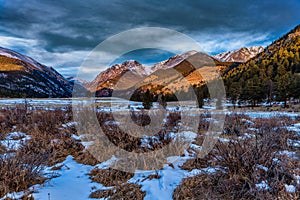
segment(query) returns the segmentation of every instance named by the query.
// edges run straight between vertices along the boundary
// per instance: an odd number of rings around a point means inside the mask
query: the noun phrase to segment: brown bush
[[[92,170],[89,175],[90,175],[92,181],[100,183],[105,186],[115,186],[124,183],[130,179],[134,176],[134,173],[127,172],[121,171],[114,169],[108,168],[110,169],[102,169],[96,168]]]
[[[116,123],[105,123],[108,122],[115,122],[112,113],[101,112],[97,113],[97,117],[100,124],[102,130],[111,143],[112,143],[120,148],[130,152],[141,152],[154,151],[161,148],[170,143],[171,139],[168,135],[172,132],[176,132],[179,130],[175,129],[180,121],[180,113],[171,113],[167,117],[167,121],[158,133],[149,133],[149,135],[153,135],[153,137],[149,137],[149,149],[141,146],[142,142],[140,137],[135,136],[138,130],[129,129],[127,133],[120,129]],[[148,123],[143,121],[148,119],[145,113],[141,112],[135,111],[133,115],[136,120],[139,124]],[[97,130],[94,131],[97,133]]]

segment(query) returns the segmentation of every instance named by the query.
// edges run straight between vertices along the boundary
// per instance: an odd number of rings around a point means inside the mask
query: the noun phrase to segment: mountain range
[[[197,86],[203,85],[208,79],[215,78],[209,76],[217,70],[212,66],[217,66],[218,72],[222,74],[229,92],[233,83],[238,83],[242,77],[243,82],[254,77],[255,73],[250,76],[245,76],[251,70],[259,65],[265,65],[260,69],[264,69],[268,66],[272,65],[272,77],[274,80],[279,70],[279,65],[284,64],[285,60],[291,64],[293,74],[299,71],[299,61],[291,58],[299,56],[299,25],[297,27],[276,41],[266,48],[259,46],[249,47],[251,48],[244,47],[240,49],[222,53],[214,56],[202,55],[204,60],[201,68],[195,69],[189,61],[199,52],[194,51],[190,51],[180,55],[176,55],[164,61],[159,62],[151,66],[146,66],[132,59],[121,64],[116,64],[102,72],[91,82],[80,80],[75,77],[69,77],[65,78],[57,72],[54,68],[43,65],[31,58],[11,50],[0,47],[0,97],[45,97],[50,98],[71,97],[75,83],[84,96],[87,91],[94,93],[98,96],[111,96],[113,91],[141,91],[149,90],[153,93],[167,93],[171,91],[186,91],[183,79],[187,80],[190,85]],[[294,55],[284,60],[280,58],[286,58],[291,51]],[[279,63],[274,63],[274,55],[276,55]],[[290,45],[298,47],[291,50]],[[265,69],[270,71],[270,66]],[[201,75],[206,77],[205,81]]]
[[[85,84],[85,87],[90,91],[96,94],[96,96],[111,96],[113,91],[125,91],[130,94],[136,90],[145,91],[149,89],[156,94],[161,93],[170,93],[170,91],[178,91],[180,90],[187,91],[188,87],[184,79],[191,85],[195,85],[204,84],[203,78],[201,76],[210,77],[207,79],[213,79],[215,74],[215,70],[214,66],[217,66],[218,72],[223,73],[228,69],[236,66],[241,62],[247,61],[263,51],[263,47],[254,47],[248,48],[245,47],[231,52],[227,52],[214,56],[202,55],[203,59],[209,59],[208,64],[200,69],[195,70],[188,60],[193,58],[198,52],[193,50],[180,55],[176,55],[166,60],[157,63],[152,66],[145,66],[137,61],[127,61],[121,64],[117,64],[100,73],[92,82]]]

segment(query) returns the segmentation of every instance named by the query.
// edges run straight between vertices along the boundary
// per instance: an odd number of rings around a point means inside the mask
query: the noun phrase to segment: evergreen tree
[[[287,107],[287,99],[290,97],[291,93],[291,74],[292,73],[288,72],[281,76],[278,75],[276,78],[277,82],[277,94],[276,99],[279,101],[284,101],[284,107]]]
[[[203,87],[200,87],[194,86],[194,91],[196,95],[197,99],[198,107],[201,108],[203,107],[204,101],[203,103],[204,97],[204,92]]]
[[[146,109],[151,109],[152,105],[153,107],[153,101],[152,103],[153,99],[153,95],[151,94],[149,89],[147,89],[147,90],[143,96],[142,103],[142,104],[145,110]]]
[[[234,106],[235,109],[236,100],[237,101],[241,91],[241,84],[238,82],[233,82],[229,88],[228,90],[229,92],[229,96],[231,101]]]

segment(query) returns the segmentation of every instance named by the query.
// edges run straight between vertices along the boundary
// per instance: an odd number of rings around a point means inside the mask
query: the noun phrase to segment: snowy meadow
[[[214,136],[214,146],[205,154],[201,154],[209,134],[210,127],[215,115],[220,113],[208,104],[202,109],[193,108],[188,102],[183,106],[170,103],[161,114],[158,103],[153,105],[153,113],[143,110],[140,103],[106,99],[97,99],[91,108],[87,106],[87,101],[64,99],[49,100],[45,99],[2,99],[0,103],[0,199],[34,199],[38,200],[77,199],[183,199],[268,199],[272,198],[300,199],[300,113],[295,112],[231,111],[225,109],[221,112],[225,116],[222,132]],[[112,150],[111,146],[99,145],[105,138],[113,145],[127,152],[134,152],[136,156],[153,151],[153,155],[143,162],[136,162],[135,157],[124,159],[120,153]],[[79,121],[74,115],[74,109],[85,114],[91,112],[92,108],[98,123],[92,123],[92,114]],[[163,117],[158,130],[145,127],[159,114]],[[129,114],[132,121],[140,128],[126,127],[127,121],[117,117]],[[104,133],[96,138],[82,132],[99,132]],[[169,151],[164,156],[156,152],[169,146]],[[178,146],[169,145],[174,141]]]

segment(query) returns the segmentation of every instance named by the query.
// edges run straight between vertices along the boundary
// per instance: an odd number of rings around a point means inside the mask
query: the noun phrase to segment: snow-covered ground
[[[45,170],[45,173],[49,175],[49,176],[54,175],[59,177],[55,178],[45,182],[45,184],[32,186],[30,190],[33,190],[34,192],[32,195],[35,200],[66,200],[70,199],[75,200],[81,200],[88,199],[91,192],[95,190],[105,188],[100,184],[96,183],[92,183],[89,178],[88,174],[93,168],[92,166],[80,164],[73,160],[73,156],[68,156],[64,162],[57,164],[57,166],[62,165],[62,169],[55,171],[50,170],[50,168]],[[22,196],[24,194],[22,192],[18,193],[14,193],[8,194],[1,199],[5,199],[5,197],[16,198],[16,199]]]
[[[59,107],[63,109],[67,106],[72,106],[76,107],[82,105],[91,106],[95,106],[98,112],[124,112],[140,110],[143,107],[141,102],[137,102],[129,101],[124,99],[116,98],[105,97],[101,98],[80,98],[52,99],[13,99],[15,98],[7,99],[0,99],[0,109],[6,109],[6,106],[26,105],[29,110],[37,108],[42,108],[46,110],[50,110],[54,107]],[[225,108],[233,106],[229,103],[224,103],[224,110],[215,110],[215,106],[213,106],[213,103],[205,101],[202,109],[198,109],[196,104],[192,101],[186,101],[182,102],[168,102],[165,110],[170,112],[175,111],[182,112],[183,115],[195,116],[200,114],[204,114],[208,113],[213,114],[229,114],[233,113],[238,114],[243,114],[247,115],[252,118],[264,118],[277,117],[284,116],[294,118],[300,116],[300,112],[285,112],[275,111],[271,112],[261,111],[253,111],[249,110],[244,112],[237,112],[229,111]],[[154,102],[152,109],[164,109],[156,102]]]
[[[96,183],[92,183],[89,178],[88,174],[93,168],[92,166],[80,164],[73,160],[73,156],[68,156],[64,162],[58,165],[63,165],[61,169],[55,172],[58,174],[58,177],[46,182],[44,185],[37,185],[32,187],[34,190],[33,196],[35,200],[47,200],[50,194],[50,199],[56,200],[57,199],[73,199],[71,200],[80,199],[88,199],[90,193],[98,189],[104,189],[103,185]]]
[[[173,193],[177,186],[181,183],[184,178],[195,176],[201,173],[214,173],[215,171],[220,169],[215,168],[211,168],[195,169],[189,172],[180,168],[180,166],[191,157],[187,156],[183,157],[175,157],[177,158],[171,157],[167,160],[177,160],[173,164],[174,168],[166,164],[161,170],[153,171],[136,171],[135,176],[128,181],[130,183],[134,183],[142,186],[141,189],[146,192],[145,200],[163,200],[172,199]],[[150,179],[146,179],[144,178],[154,174],[156,174],[161,178],[157,179],[156,178]]]
[[[50,176],[54,174],[58,178],[53,178],[42,185],[35,185],[29,189],[35,192],[31,194],[35,200],[65,200],[69,199],[76,200],[88,200],[91,193],[100,189],[104,190],[112,187],[106,187],[98,183],[92,182],[88,175],[93,168],[93,166],[80,164],[73,160],[73,156],[68,156],[65,161],[55,165],[58,166],[62,166],[60,170],[53,171],[49,168],[44,172]],[[190,172],[180,169],[179,166],[183,164],[190,157],[181,157],[180,159],[176,158],[169,158],[177,160],[173,168],[166,164],[163,169],[155,171],[136,171],[134,177],[127,182],[142,185],[142,190],[146,192],[145,200],[161,200],[172,199],[172,194],[175,189],[181,182],[185,178],[194,176],[200,173],[214,173],[217,169],[211,168],[197,169]],[[24,192],[11,193],[0,199],[3,200],[8,197],[13,199],[17,199],[23,196]],[[110,163],[108,162],[97,165],[98,168],[106,169]],[[145,178],[156,173],[161,177],[159,179],[153,178],[152,180]]]
[[[110,187],[106,187],[98,183],[92,182],[88,175],[89,172],[94,168],[93,166],[80,164],[73,160],[73,156],[68,156],[65,161],[56,165],[57,166],[62,166],[60,170],[52,171],[49,167],[44,173],[51,175],[52,173],[59,176],[57,178],[53,178],[42,185],[36,185],[30,188],[35,192],[31,195],[37,200],[59,199],[88,200],[91,193],[99,189],[103,190],[112,188]],[[192,155],[186,152],[186,155],[180,157],[176,156],[167,158],[167,162],[173,164],[172,167],[166,163],[162,169],[154,171],[136,171],[134,176],[126,182],[141,185],[141,190],[146,192],[145,200],[161,200],[172,199],[172,195],[176,187],[181,183],[184,178],[191,177],[203,173],[213,173],[217,170],[223,170],[216,168],[210,168],[195,169],[189,172],[180,168]],[[96,167],[102,169],[106,169],[117,159],[113,158],[105,162],[97,165]],[[262,181],[261,183],[256,184],[256,187],[262,190],[266,190],[270,187],[266,181]],[[187,140],[191,140],[195,139],[195,134],[191,132],[181,133]],[[296,188],[292,185],[285,185],[286,191],[293,193]],[[6,197],[15,198],[22,195],[22,193],[14,193],[6,195]],[[278,154],[285,154],[292,157],[293,152],[282,151]],[[158,178],[149,179],[148,176],[156,174],[160,177]],[[268,171],[266,167],[261,165],[257,165],[257,168]],[[290,143],[296,146],[298,145],[300,141],[290,141]],[[295,124],[290,127],[300,128],[299,124]],[[77,124],[73,122],[64,126]],[[195,146],[200,147],[194,144],[191,144],[192,149]],[[7,137],[9,137],[17,134],[14,133]],[[227,142],[226,138],[221,141]],[[300,133],[299,129],[296,130]]]

